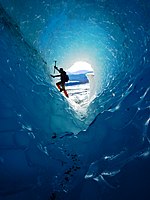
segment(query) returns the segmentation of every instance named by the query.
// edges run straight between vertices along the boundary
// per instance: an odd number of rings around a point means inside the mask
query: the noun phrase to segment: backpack
[[[69,80],[69,76],[67,74],[65,77],[65,82],[68,82]]]

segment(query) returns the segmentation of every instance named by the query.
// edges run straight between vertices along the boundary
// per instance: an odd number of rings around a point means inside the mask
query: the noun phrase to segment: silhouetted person
[[[64,72],[63,68],[58,69],[55,65],[54,68],[61,74],[59,75],[50,75],[54,78],[57,77],[61,77],[61,81],[57,82],[56,85],[60,91],[60,92],[64,91],[64,95],[65,93],[66,97],[69,97],[65,89],[65,82],[68,82],[69,78],[65,71]]]

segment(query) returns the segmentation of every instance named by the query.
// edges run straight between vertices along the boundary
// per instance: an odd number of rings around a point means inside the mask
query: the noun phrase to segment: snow
[[[84,112],[86,115],[86,111],[89,104],[89,87],[90,89],[89,83],[85,83],[87,84],[82,84],[70,86],[66,86],[66,90],[68,91],[69,95],[69,100],[68,98],[69,103],[73,106],[74,110],[80,114],[78,115],[84,115]]]

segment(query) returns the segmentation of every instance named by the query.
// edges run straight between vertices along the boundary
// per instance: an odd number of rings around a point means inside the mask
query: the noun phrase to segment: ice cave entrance
[[[84,61],[76,61],[71,67],[66,70],[68,75],[69,75],[69,81],[70,82],[66,83],[66,88],[68,92],[69,96],[69,100],[73,107],[79,111],[80,110],[85,110],[88,106],[90,101],[94,95],[95,91],[95,86],[94,88],[95,83],[94,78],[94,72],[92,67],[91,64],[88,63]]]

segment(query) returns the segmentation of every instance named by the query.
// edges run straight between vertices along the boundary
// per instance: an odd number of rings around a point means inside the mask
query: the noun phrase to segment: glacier
[[[40,200],[124,200],[129,199],[149,200],[150,178],[150,76],[150,2],[146,0],[134,0],[130,1],[120,0],[34,0],[27,1],[19,0],[0,0],[0,92],[1,96],[0,101],[0,200],[23,200],[27,199]],[[95,83],[95,96],[89,103],[85,113],[81,114],[82,109],[78,112],[73,106],[56,88],[49,75],[53,72],[54,59],[58,59],[58,65],[67,70],[75,62],[81,60],[90,63],[94,71]]]

